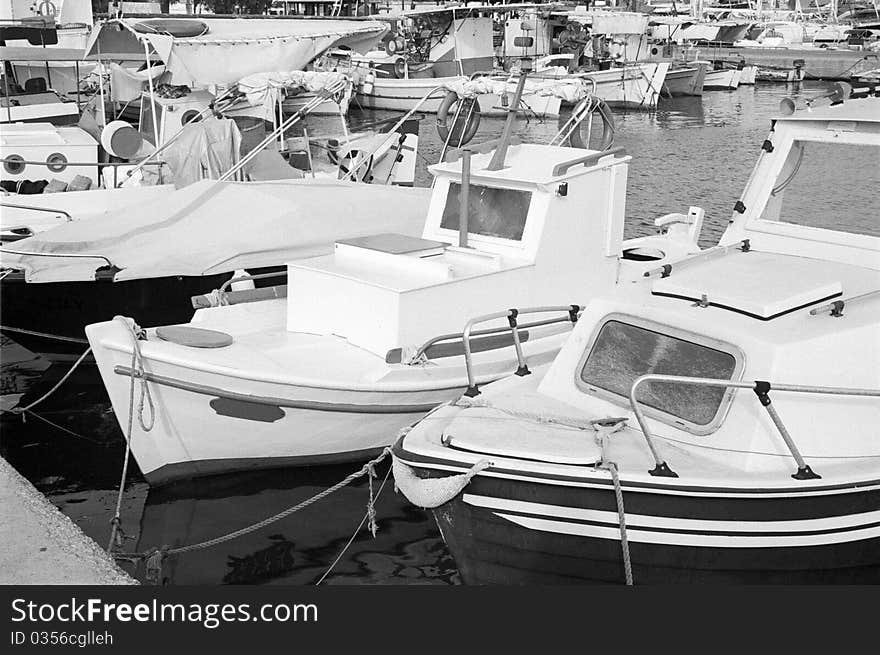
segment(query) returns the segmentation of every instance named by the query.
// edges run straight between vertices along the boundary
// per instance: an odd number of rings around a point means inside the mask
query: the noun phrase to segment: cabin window
[[[628,317],[605,321],[594,340],[580,372],[580,381],[591,391],[629,405],[629,394],[634,381],[644,374],[657,374],[724,379],[731,379],[738,370],[738,359],[732,351],[696,342],[696,335],[670,334],[663,327],[642,325]],[[723,388],[654,382],[640,385],[637,398],[648,413],[705,433],[718,418],[731,392]]]
[[[880,236],[880,223],[877,219],[876,191],[880,186],[880,147],[874,145],[823,143],[800,140],[795,142],[777,179],[761,218],[767,220],[844,232]]]
[[[469,189],[468,204],[468,233],[473,234],[510,240],[521,240],[523,235],[531,198],[532,192],[483,186],[471,184]],[[461,185],[457,183],[450,183],[440,227],[457,231],[459,227],[460,199]]]

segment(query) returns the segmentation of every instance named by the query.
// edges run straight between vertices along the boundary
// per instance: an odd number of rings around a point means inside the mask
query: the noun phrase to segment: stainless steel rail
[[[64,210],[16,204],[0,202],[0,207],[4,207],[45,212],[47,213],[60,214],[64,216],[69,223],[73,220],[71,215]]]
[[[880,289],[877,289],[858,295],[846,298],[842,298],[822,305],[810,310],[810,315],[816,315],[828,313],[834,317],[842,317],[844,308],[848,305],[862,301],[880,294]]]
[[[646,374],[635,380],[630,390],[629,400],[656,465],[650,474],[665,477],[679,477],[669,467],[657,450],[645,417],[636,396],[637,390],[642,384],[653,382],[724,388],[751,389],[765,408],[783,439],[798,467],[798,471],[791,476],[795,479],[803,480],[820,478],[805,462],[794,441],[772,404],[768,394],[771,390],[801,393],[880,397],[880,389],[833,387],[771,383],[766,381],[737,381],[720,379],[654,374]]]
[[[520,340],[518,317],[527,314],[558,312],[565,312],[569,315],[564,320],[568,320],[574,325],[577,321],[583,306],[574,304],[565,306],[543,306],[519,309],[515,308],[476,317],[469,320],[466,324],[462,334],[468,386],[464,396],[473,397],[480,394],[473,371],[472,354],[470,343],[474,325],[504,318],[508,320],[513,339],[517,357],[518,367],[515,375],[523,376],[531,374],[525,361]],[[422,347],[427,347],[431,342]],[[497,331],[504,331],[503,328]]]

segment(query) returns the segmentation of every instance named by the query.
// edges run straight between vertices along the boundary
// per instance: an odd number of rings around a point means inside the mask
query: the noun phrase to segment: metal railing
[[[16,204],[0,202],[0,207],[6,207],[27,210],[40,211],[48,213],[59,214],[63,215],[69,223],[73,220],[71,215],[64,210]]]
[[[810,310],[810,315],[814,316],[827,313],[834,317],[842,317],[844,308],[848,305],[854,304],[876,296],[880,293],[880,289],[877,289],[858,295],[835,300]]]
[[[660,455],[655,445],[643,411],[636,396],[638,388],[643,384],[653,382],[722,388],[727,389],[732,388],[751,389],[767,412],[784,441],[798,467],[797,473],[792,474],[793,479],[804,480],[821,478],[805,462],[793,439],[773,406],[769,396],[771,390],[802,393],[872,397],[880,397],[880,389],[833,387],[807,385],[779,384],[760,380],[744,381],[656,374],[646,374],[635,380],[630,390],[629,400],[655,463],[655,468],[649,472],[651,475],[665,477],[679,477]]]
[[[473,332],[473,327],[478,324],[504,318],[508,320],[509,328],[494,328],[493,332],[498,333],[510,330],[512,335],[514,347],[516,352],[518,368],[515,374],[519,376],[529,375],[530,371],[525,360],[520,339],[519,329],[527,327],[518,325],[518,318],[525,314],[547,313],[554,312],[565,312],[568,316],[553,321],[541,322],[537,324],[545,325],[554,322],[569,322],[573,325],[577,322],[583,305],[543,306],[519,309],[515,308],[476,317],[469,320],[466,324],[461,336],[463,345],[468,385],[464,395],[470,397],[474,397],[480,394],[473,370],[472,353],[470,339],[476,334],[488,334],[489,331]],[[431,340],[420,348],[421,352],[432,344]]]

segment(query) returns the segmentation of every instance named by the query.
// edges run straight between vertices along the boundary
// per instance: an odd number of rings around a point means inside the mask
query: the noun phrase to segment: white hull
[[[628,108],[655,108],[660,98],[661,93],[670,65],[666,61],[657,63],[642,63],[623,67],[589,73],[585,76],[597,83],[595,94],[607,102],[610,106]]]
[[[447,82],[451,83],[461,81],[460,77],[441,78],[391,79],[375,80],[369,93],[361,91],[357,94],[357,100],[363,108],[385,110],[410,111],[416,108],[425,113],[437,113],[447,93],[446,88],[438,88]],[[562,100],[558,97],[524,93],[522,102],[536,115],[546,117],[558,117]],[[496,94],[478,95],[481,115],[485,117],[506,117],[508,112],[503,106],[500,96]],[[418,103],[433,90],[431,96],[423,102]]]
[[[741,71],[737,69],[723,69],[721,70],[713,70],[707,71],[704,83],[704,89],[721,90],[732,90],[738,88],[741,77]]]
[[[151,333],[149,340],[140,342],[156,412],[155,426],[146,433],[134,417],[131,450],[144,476],[153,485],[181,478],[248,469],[360,460],[393,442],[400,430],[416,422],[437,405],[460,396],[467,385],[463,356],[443,358],[437,367],[389,365],[374,357],[368,374],[385,370],[374,382],[362,383],[355,377],[343,384],[327,378],[328,371],[317,365],[313,354],[330,340],[335,348],[346,343],[338,338],[286,333],[281,323],[277,331],[256,335],[236,334],[234,345],[216,350],[193,349],[164,342]],[[87,335],[119,422],[124,430],[128,420],[131,353],[131,334],[119,321],[87,326]],[[514,349],[507,347],[474,355],[476,379],[484,383],[517,370]],[[570,331],[566,330],[522,344],[532,366],[549,364]],[[267,358],[266,340],[276,341],[279,350]],[[353,356],[352,371],[356,376],[364,355]],[[327,363],[327,369],[340,370],[340,360]],[[278,375],[280,370],[298,372],[300,376]]]
[[[756,83],[757,75],[757,66],[752,65],[746,66],[741,69],[741,75],[739,83],[741,85],[753,85]]]

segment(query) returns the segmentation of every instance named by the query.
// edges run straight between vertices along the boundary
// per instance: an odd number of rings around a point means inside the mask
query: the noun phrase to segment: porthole
[[[47,167],[51,172],[58,173],[64,171],[67,167],[68,160],[62,153],[53,153],[47,157],[46,162]]]
[[[199,122],[201,119],[200,112],[194,109],[189,109],[182,114],[181,121],[181,125],[185,125],[191,122]]]
[[[6,172],[12,175],[18,175],[23,173],[25,169],[24,158],[16,154],[5,156],[4,167]]]

